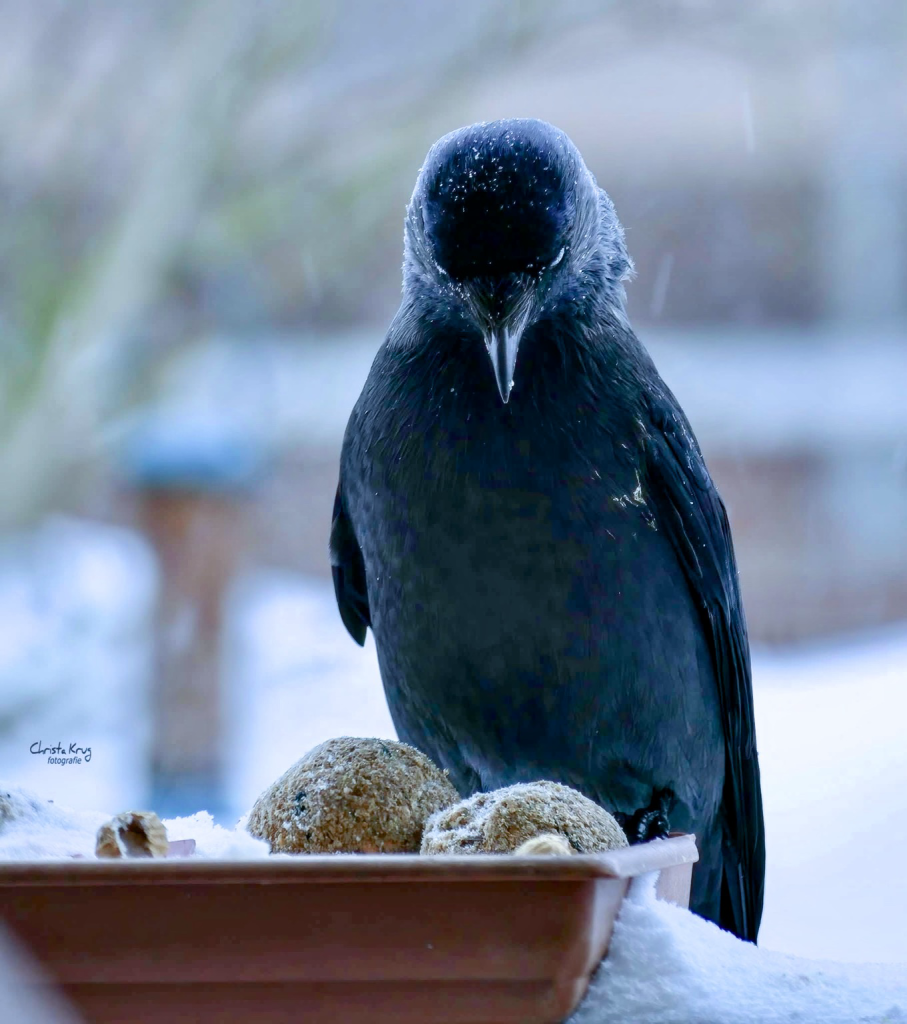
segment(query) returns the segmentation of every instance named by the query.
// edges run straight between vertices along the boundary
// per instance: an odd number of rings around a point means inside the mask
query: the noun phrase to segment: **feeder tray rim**
[[[224,860],[195,857],[182,859],[60,860],[0,862],[0,883],[23,885],[48,885],[121,884],[126,877],[132,884],[182,884],[193,881],[230,884],[241,882],[260,884],[411,882],[489,881],[498,882],[528,878],[555,881],[604,878],[623,879],[681,864],[694,863],[699,859],[694,836],[684,834],[598,854],[578,854],[571,856],[526,856],[510,854],[433,855],[405,854],[314,854],[280,855],[254,860]]]

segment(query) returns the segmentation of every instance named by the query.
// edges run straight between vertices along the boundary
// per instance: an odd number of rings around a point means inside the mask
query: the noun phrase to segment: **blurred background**
[[[814,729],[822,688],[889,680],[863,732],[870,748],[878,720],[907,713],[907,132],[907,8],[898,0],[674,0],[522,0],[403,0],[382,6],[361,0],[164,0],[138,5],[105,0],[0,0],[0,776],[71,805],[120,809],[145,804],[171,816],[204,808],[228,821],[313,743],[341,733],[392,733],[370,645],[363,653],[345,635],[332,602],[327,542],[343,427],[399,299],[403,212],[425,152],[437,137],[468,122],[505,116],[538,116],[566,130],[616,204],[639,273],[628,289],[631,320],[689,415],[730,512],[757,669],[757,710],[799,686],[815,689],[791,735]],[[833,755],[868,714],[859,695],[824,740],[832,778],[843,768]],[[45,747],[92,748],[82,765],[49,765]],[[767,725],[761,745],[784,763],[791,748]],[[776,838],[802,807],[796,801],[777,812]],[[903,788],[885,813],[904,809]],[[891,757],[872,768],[891,777]]]

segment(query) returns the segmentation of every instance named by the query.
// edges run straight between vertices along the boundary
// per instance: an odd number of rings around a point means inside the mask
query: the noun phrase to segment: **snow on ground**
[[[655,874],[634,880],[617,920],[609,952],[570,1024],[622,1024],[633,1021],[657,1024],[835,1024],[907,1022],[907,966],[851,965],[803,959],[762,949],[743,942],[689,912],[655,900]]]
[[[158,582],[153,555],[143,540],[131,531],[72,519],[53,518],[28,536],[11,537],[0,545],[0,779],[31,788],[70,808],[129,806],[127,797],[144,791],[147,785],[147,685],[151,666],[150,621]],[[70,746],[82,748],[81,763],[48,763],[63,760],[59,753],[31,753],[62,746],[68,762]]]
[[[907,962],[907,739],[907,634],[899,632],[795,654],[757,656],[755,663],[757,727],[765,804],[768,859],[766,907],[760,942],[770,948],[813,957],[841,960]]]

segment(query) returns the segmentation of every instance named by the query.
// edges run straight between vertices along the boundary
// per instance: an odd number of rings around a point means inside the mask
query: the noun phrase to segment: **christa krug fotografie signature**
[[[40,740],[30,746],[30,753],[38,755],[47,755],[47,764],[66,765],[87,763],[91,761],[92,750],[90,746],[84,747],[75,742],[69,744],[68,748],[60,742],[53,746],[43,746]]]

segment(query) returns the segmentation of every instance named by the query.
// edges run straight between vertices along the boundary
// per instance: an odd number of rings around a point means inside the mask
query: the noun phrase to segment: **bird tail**
[[[747,941],[755,943],[760,922],[758,913],[753,913],[753,897],[748,891],[744,868],[736,846],[725,838],[722,852],[723,866],[718,924],[722,928]]]

